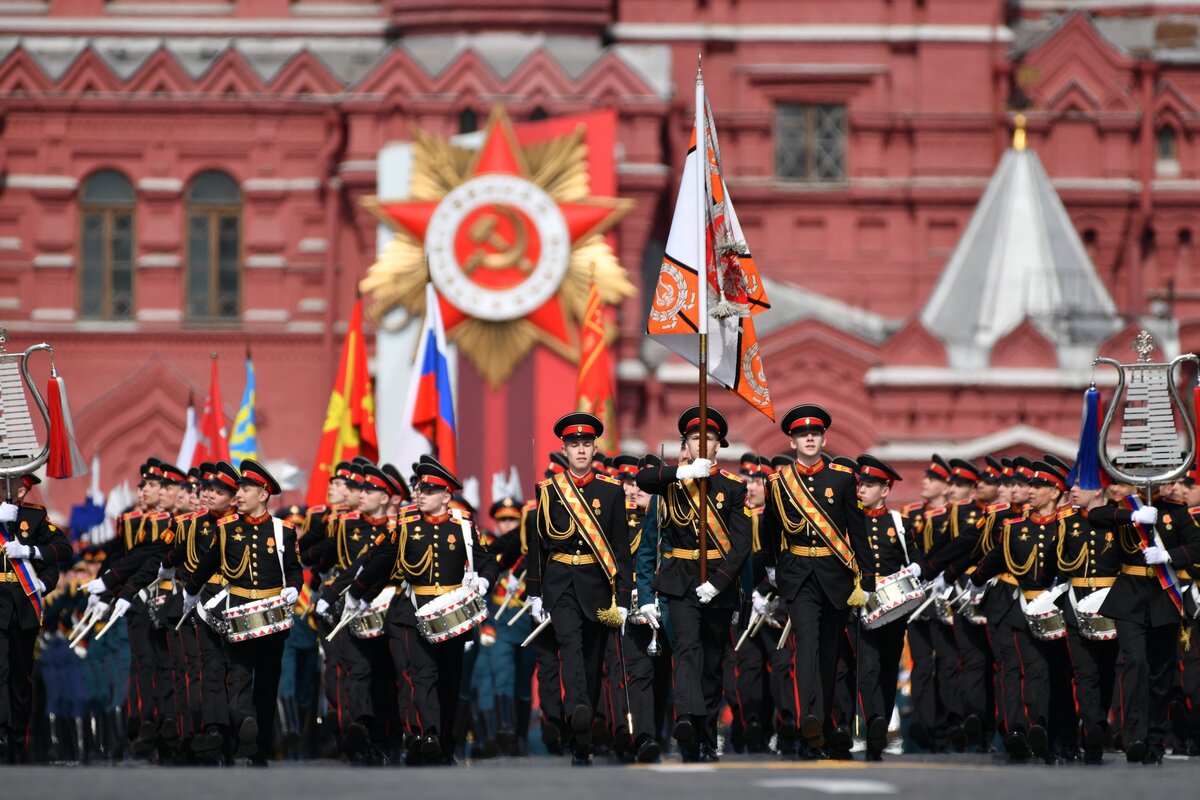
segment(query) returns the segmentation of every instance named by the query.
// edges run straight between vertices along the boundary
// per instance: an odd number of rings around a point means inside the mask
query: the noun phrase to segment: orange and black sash
[[[729,536],[724,523],[710,498],[706,506],[708,530],[712,540],[723,557],[727,557],[731,548]],[[683,483],[693,515],[693,519],[697,519],[700,494],[699,489],[699,481],[690,480]]]
[[[608,543],[601,527],[575,484],[567,473],[559,473],[552,478],[550,483],[557,491],[565,506],[582,533],[583,537],[595,554],[610,581],[614,580],[617,574],[617,565],[611,548]]]
[[[807,489],[797,478],[795,466],[791,465],[782,469],[779,473],[783,487],[795,505],[807,518],[833,552],[845,566],[857,572],[855,556],[845,536],[824,512],[820,505],[809,493]]]

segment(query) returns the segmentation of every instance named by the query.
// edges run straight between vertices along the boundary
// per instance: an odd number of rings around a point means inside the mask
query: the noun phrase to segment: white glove
[[[927,591],[931,594],[940,594],[946,590],[946,582],[943,574],[941,573],[934,577],[929,586]]]
[[[506,594],[514,596],[518,594],[520,590],[520,579],[515,575],[511,574],[507,577],[505,585],[506,589]]]
[[[475,643],[473,640],[467,640],[464,645],[464,652],[469,652],[473,647]]]
[[[624,626],[627,619],[629,615],[629,609],[625,607],[618,607],[617,610],[620,616],[621,621],[621,625]]]
[[[131,602],[123,598],[120,598],[116,600],[113,610],[113,617],[119,617],[125,614],[131,606]]]
[[[920,579],[922,572],[921,568],[919,564],[915,562],[908,564],[908,568],[914,579]]]
[[[981,586],[976,584],[969,579],[966,584],[967,591],[972,601],[977,601],[982,596],[986,589],[986,585]]]
[[[4,544],[5,554],[9,560],[28,559],[34,556],[36,548],[24,544],[17,541],[11,541]]]
[[[496,641],[496,636],[490,632],[490,628],[485,630],[481,630],[479,640],[482,647],[490,647],[494,645]]]
[[[1146,565],[1171,564],[1171,559],[1167,551],[1157,546],[1149,546],[1143,552]]]
[[[646,622],[652,629],[657,630],[661,627],[661,617],[657,604],[651,603],[642,606],[638,609],[640,614],[642,615]]]
[[[677,480],[697,479],[708,476],[711,468],[714,463],[711,459],[703,458],[699,458],[686,465],[677,466],[676,476]]]
[[[186,616],[197,604],[199,600],[199,594],[195,595],[188,593],[186,588],[183,593],[183,614]]]
[[[768,602],[766,597],[758,592],[756,590],[752,595],[752,609],[755,614],[761,616],[767,614]]]
[[[290,606],[295,604],[298,598],[299,593],[297,589],[291,586],[287,586],[281,591],[281,596],[286,604]]]
[[[34,580],[36,592],[40,595],[44,595],[46,591],[46,586],[43,581],[39,578],[35,576]]]
[[[536,623],[540,624],[547,619],[547,615],[544,609],[541,597],[533,597],[528,599],[529,612]]]
[[[356,598],[352,595],[348,593],[345,595],[344,608],[344,613],[347,612],[357,614],[367,605],[364,600],[360,598]]]
[[[97,595],[89,595],[86,608],[86,611],[90,611],[97,605],[103,603]]]
[[[323,598],[318,600],[316,608],[316,613],[323,616],[326,615],[329,610],[329,603]]]
[[[98,595],[108,590],[104,582],[101,578],[96,578],[86,584],[85,588],[88,593],[94,595]]]
[[[97,613],[98,618],[103,618],[108,615],[109,611],[109,604],[105,602],[99,600],[97,596]]]
[[[1152,506],[1142,506],[1132,512],[1132,522],[1136,524],[1141,524],[1152,525],[1157,522],[1158,512],[1156,508]]]
[[[0,503],[0,522],[12,522],[16,520],[18,515],[19,507],[13,504],[6,502]]]
[[[173,580],[175,576],[175,568],[168,568],[164,565],[159,568],[157,579],[158,581]]]
[[[487,594],[490,587],[490,581],[484,577],[476,575],[472,580],[471,583],[472,588],[482,597],[486,597]]]
[[[765,570],[768,581],[771,586],[777,586],[776,579],[776,567],[766,567]]]
[[[709,582],[699,585],[695,590],[701,604],[706,604],[710,602],[719,595],[719,591]]]

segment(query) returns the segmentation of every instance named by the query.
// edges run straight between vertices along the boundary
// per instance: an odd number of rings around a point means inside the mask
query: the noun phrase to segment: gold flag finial
[[[1021,113],[1017,113],[1014,117],[1013,149],[1019,152],[1024,152],[1027,146],[1026,139],[1026,119],[1025,115]]]

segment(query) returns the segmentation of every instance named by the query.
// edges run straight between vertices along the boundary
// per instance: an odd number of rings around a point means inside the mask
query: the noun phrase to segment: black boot
[[[456,755],[460,758],[465,758],[467,751],[467,735],[471,720],[471,702],[460,699],[456,707],[452,733],[455,741]],[[415,749],[421,750],[419,743]]]
[[[49,763],[63,763],[69,760],[65,748],[65,744],[62,738],[61,719],[53,713],[47,715],[49,738],[49,745],[46,756]]]
[[[77,759],[80,763],[85,765],[90,763],[90,758],[87,726],[84,717],[78,716],[72,719],[75,746],[74,749]]]
[[[528,737],[530,725],[532,700],[517,700],[515,704],[515,756],[528,756]]]
[[[494,712],[489,711],[477,710],[474,715],[472,728],[473,738],[473,745],[471,752],[471,759],[490,759],[497,757],[497,746],[492,734],[495,718]]]
[[[127,718],[124,709],[118,707],[109,710],[106,715],[108,720],[108,758],[114,763],[123,762],[126,756],[128,744]]]
[[[277,704],[281,730],[281,740],[284,758],[288,760],[295,760],[299,759],[300,732],[298,714],[294,697],[278,698]]]
[[[512,698],[505,695],[496,695],[495,700],[495,715],[496,721],[495,738],[498,754],[505,756],[515,755],[514,707]]]

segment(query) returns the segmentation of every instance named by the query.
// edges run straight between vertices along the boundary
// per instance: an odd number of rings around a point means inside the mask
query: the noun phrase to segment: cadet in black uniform
[[[908,616],[902,616],[873,630],[866,629],[857,618],[850,625],[858,629],[851,637],[857,648],[857,691],[866,725],[866,760],[880,761],[887,742],[888,726],[894,709],[900,661],[904,645]],[[898,522],[899,514],[888,509],[886,499],[895,481],[901,480],[899,474],[884,461],[869,455],[861,455],[858,459],[859,481],[858,492],[864,508],[866,534],[870,544],[870,553],[863,559],[873,562],[873,571],[878,576],[890,576],[907,566],[909,561],[902,523]]]
[[[873,563],[862,560],[870,550],[865,531],[862,505],[858,498],[854,472],[839,465],[826,465],[820,456],[832,419],[824,408],[812,404],[794,407],[784,417],[780,427],[793,440],[797,461],[771,475],[762,529],[771,577],[787,605],[797,643],[796,679],[802,717],[800,731],[812,756],[823,757],[827,737],[833,733],[832,715],[839,639],[843,634],[850,607],[865,603],[864,591],[874,591]]]
[[[228,583],[226,603],[231,607],[280,596],[289,611],[297,600],[303,577],[297,554],[296,532],[291,525],[272,516],[267,509],[268,498],[281,492],[278,483],[259,463],[249,459],[241,461],[236,500],[239,513],[227,515],[218,522],[217,542],[200,559],[196,569],[188,578],[184,598],[185,613],[195,607],[205,583],[219,569]],[[288,633],[285,629],[225,646],[228,659],[228,699],[230,722],[237,732],[237,757],[250,757],[254,765],[265,766],[274,749],[274,720],[284,646]],[[215,611],[220,614],[226,604],[222,604]]]
[[[685,760],[718,761],[716,736],[725,656],[729,649],[731,618],[741,602],[738,578],[751,549],[751,513],[745,506],[746,489],[741,477],[715,468],[716,458],[729,430],[725,418],[714,409],[707,409],[708,431],[700,430],[700,407],[692,407],[681,413],[677,426],[691,463],[676,467],[664,465],[638,473],[638,486],[649,494],[660,496],[658,526],[664,541],[662,560],[652,588],[666,599],[676,637],[674,647],[674,678],[676,717],[674,732]],[[700,477],[707,477],[707,513],[706,528],[707,580],[702,582],[699,573],[700,544],[698,516]],[[706,436],[708,457],[700,458],[700,436]]]
[[[565,711],[570,714],[574,764],[590,764],[591,726],[601,690],[603,659],[610,629],[620,627],[628,615],[632,589],[632,558],[630,552],[624,493],[618,480],[591,470],[596,438],[603,433],[603,423],[593,415],[580,412],[565,415],[555,423],[555,433],[561,440],[570,468],[539,484],[536,535],[529,537],[527,587],[531,612],[539,623],[548,614],[559,645]]]
[[[35,646],[41,621],[41,599],[48,587],[42,585],[38,572],[69,560],[72,552],[65,535],[49,522],[45,508],[22,502],[29,490],[40,481],[30,474],[15,482],[15,496],[0,503],[0,521],[5,543],[0,552],[0,693],[0,762],[7,759],[16,764],[23,755],[25,738],[32,707],[32,679]]]
[[[422,455],[415,469],[419,482],[419,508],[397,518],[395,528],[387,542],[374,549],[350,589],[348,603],[367,603],[380,586],[399,576],[408,583],[410,596],[397,596],[393,603],[409,632],[406,638],[409,677],[413,687],[413,698],[422,729],[420,751],[426,763],[453,763],[454,748],[453,727],[463,670],[464,646],[468,637],[460,635],[439,643],[431,643],[418,633],[416,611],[429,602],[461,586],[471,586],[484,597],[499,572],[496,563],[480,543],[478,531],[465,515],[461,522],[450,515],[452,493],[461,489],[460,481],[434,458]],[[473,560],[477,572],[470,572],[463,528],[466,524],[473,528]]]
[[[1120,672],[1123,695],[1124,726],[1122,736],[1128,762],[1161,763],[1165,751],[1170,693],[1176,674],[1176,646],[1181,630],[1181,613],[1160,583],[1156,567],[1166,564],[1182,570],[1200,561],[1200,530],[1184,505],[1159,500],[1157,506],[1147,506],[1132,512],[1131,522],[1145,527],[1150,546],[1145,545],[1133,524],[1118,525],[1113,538],[1121,564],[1120,571],[1099,612],[1115,621],[1118,643],[1122,656]],[[1162,546],[1155,544],[1154,532],[1161,538]]]

